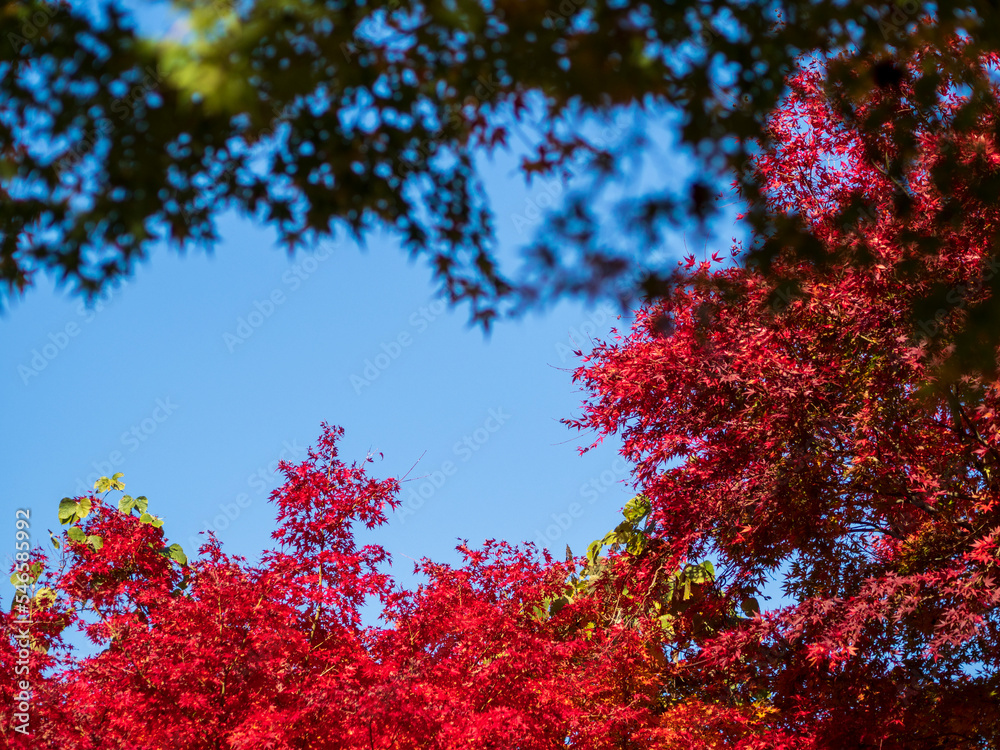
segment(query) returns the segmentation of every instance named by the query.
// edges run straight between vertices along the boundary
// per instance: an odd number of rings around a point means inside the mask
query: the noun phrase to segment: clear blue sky
[[[326,259],[288,258],[259,227],[231,218],[222,223],[223,241],[212,257],[158,249],[131,281],[95,308],[47,286],[34,290],[0,321],[0,410],[8,421],[0,439],[5,468],[0,483],[3,513],[30,506],[37,539],[58,526],[55,513],[59,498],[81,492],[100,474],[123,471],[128,493],[149,496],[152,511],[165,516],[169,537],[189,549],[189,538],[207,525],[215,527],[227,550],[253,557],[268,543],[274,516],[266,495],[277,483],[273,463],[283,454],[294,459],[317,437],[323,419],[346,428],[342,457],[362,459],[370,450],[385,454],[371,469],[386,476],[428,476],[450,460],[455,470],[415,512],[396,518],[379,537],[408,571],[406,556],[451,559],[456,539],[534,540],[577,502],[583,512],[548,545],[561,554],[567,542],[578,552],[611,526],[630,493],[614,442],[580,457],[576,448],[586,440],[558,422],[577,413],[581,395],[571,382],[572,350],[620,325],[613,308],[564,304],[544,314],[499,324],[489,338],[466,325],[467,313],[436,302],[427,270],[386,241],[374,240],[365,253],[345,241],[322,246]],[[495,170],[491,188],[516,205],[515,186]],[[511,246],[519,239],[501,210],[499,224]],[[404,496],[430,481],[404,483]]]
[[[577,554],[616,523],[622,505],[633,493],[614,441],[580,457],[577,448],[590,440],[566,429],[558,420],[578,414],[581,395],[570,380],[575,361],[568,352],[624,324],[613,309],[565,303],[543,314],[498,324],[489,338],[467,326],[467,311],[436,302],[428,271],[420,262],[412,263],[388,238],[374,238],[364,252],[346,240],[320,246],[320,258],[301,255],[292,260],[275,248],[269,232],[231,215],[221,223],[223,240],[211,257],[198,253],[182,257],[160,247],[128,283],[94,308],[44,283],[0,319],[0,410],[6,421],[0,440],[4,470],[0,479],[0,504],[12,542],[14,508],[31,508],[35,541],[59,528],[55,510],[61,497],[82,493],[100,475],[122,470],[129,494],[149,496],[151,512],[164,516],[166,534],[192,554],[197,531],[214,528],[227,551],[255,558],[269,543],[275,514],[266,497],[279,482],[274,467],[278,457],[297,459],[318,434],[322,420],[347,429],[340,456],[348,461],[382,453],[370,470],[380,476],[411,476],[402,489],[407,508],[374,536],[395,556],[394,572],[406,583],[415,557],[455,562],[458,538],[476,545],[489,538],[543,542],[560,557],[568,542]],[[528,239],[512,218],[546,190],[515,178],[513,158],[485,163],[503,248],[511,253]],[[681,172],[690,164],[677,155],[658,168]],[[11,594],[5,577],[0,593],[6,602]]]

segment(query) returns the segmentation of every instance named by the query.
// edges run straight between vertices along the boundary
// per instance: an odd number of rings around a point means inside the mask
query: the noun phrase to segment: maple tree
[[[160,240],[175,248],[215,244],[218,212],[233,211],[274,229],[281,246],[295,250],[346,229],[359,238],[387,228],[407,250],[425,259],[450,300],[469,302],[474,318],[485,324],[519,304],[575,293],[629,298],[664,291],[662,232],[714,214],[717,183],[736,169],[754,206],[749,218],[772,239],[749,256],[765,262],[777,247],[795,243],[806,256],[817,245],[805,226],[773,221],[748,162],[786,88],[785,78],[801,57],[825,58],[850,48],[825,79],[846,107],[868,90],[892,85],[904,69],[914,73],[914,95],[887,108],[868,108],[858,124],[874,135],[889,121],[894,151],[881,167],[898,179],[916,159],[919,124],[935,112],[937,79],[960,76],[973,93],[956,128],[972,122],[995,101],[991,78],[949,45],[957,33],[968,39],[972,55],[1000,48],[996,6],[985,0],[892,1],[780,0],[763,4],[731,0],[525,2],[521,0],[382,0],[360,3],[271,0],[175,0],[169,5],[185,22],[182,33],[159,37],[135,26],[136,8],[18,0],[0,12],[0,185],[3,195],[0,241],[0,303],[30,287],[41,270],[91,295],[134,268]],[[527,251],[524,275],[502,268],[497,258],[495,217],[483,189],[478,157],[507,149],[528,130],[534,134],[521,155],[522,174],[562,183],[569,174],[582,175]],[[676,170],[642,170],[643,155],[656,154],[647,132],[669,123],[698,161],[693,176],[679,180]],[[601,145],[587,125],[624,122],[622,138]],[[911,66],[927,46],[940,52],[933,66]]]
[[[858,117],[915,95],[909,74],[860,103],[856,118],[845,115],[824,89],[825,72],[817,62],[791,79],[789,100],[769,122],[773,137],[754,162],[774,214],[792,214],[808,225],[827,257],[805,263],[791,248],[774,260],[789,285],[775,290],[765,275],[715,258],[701,262],[691,256],[677,273],[675,293],[640,312],[633,332],[601,345],[577,374],[591,396],[577,427],[623,435],[623,452],[651,504],[652,533],[678,562],[707,555],[716,560],[725,597],[758,597],[771,579],[782,581],[783,601],[769,611],[703,639],[686,659],[700,702],[711,696],[723,707],[763,700],[772,713],[748,732],[769,747],[982,748],[1000,743],[1000,386],[993,376],[965,369],[955,342],[969,335],[968,318],[995,314],[993,239],[1000,207],[981,192],[983,180],[995,180],[1000,154],[993,139],[997,111],[985,112],[974,133],[949,127],[969,95],[954,79],[940,81],[937,117],[917,130],[920,152],[901,187],[871,154],[892,149],[892,133],[875,138],[855,125]],[[938,189],[944,152],[962,166],[948,171],[947,196]],[[865,212],[860,226],[839,221],[846,209]],[[994,339],[971,341],[996,360]],[[868,255],[865,265],[835,261],[846,254]],[[953,198],[964,205],[960,214],[948,210]],[[911,205],[900,207],[899,188]]]
[[[353,526],[378,527],[397,504],[398,481],[370,479],[363,465],[346,465],[337,458],[336,441],[343,431],[327,427],[302,464],[281,464],[286,482],[271,495],[277,509],[276,545],[255,564],[225,554],[212,536],[194,561],[165,539],[161,520],[150,513],[148,498],[122,495],[115,508],[108,496],[124,489],[120,475],[98,481],[96,494],[61,501],[58,517],[69,528],[53,541],[57,560],[38,548],[16,565],[14,576],[24,594],[6,618],[0,658],[2,737],[10,748],[320,748],[473,747],[477,748],[630,747],[655,717],[660,698],[656,675],[664,654],[650,648],[649,628],[663,634],[665,610],[652,621],[642,606],[622,606],[620,582],[598,570],[616,563],[595,544],[583,577],[576,575],[576,561],[560,563],[502,542],[488,542],[481,551],[459,546],[465,561],[459,568],[424,560],[416,566],[426,580],[416,591],[401,591],[381,568],[388,555],[378,544],[356,545]],[[11,714],[18,683],[14,667],[20,647],[30,652],[30,717],[23,725]],[[648,510],[634,503],[613,540],[633,541]],[[382,626],[364,625],[359,611],[369,599],[380,603]],[[705,573],[663,577],[677,589],[707,581]],[[66,636],[78,626],[94,646],[81,654]],[[18,607],[30,611],[29,637],[16,639]]]
[[[789,94],[752,163],[772,215],[795,217],[820,244],[815,262],[787,247],[772,263],[785,285],[775,289],[772,275],[729,258],[689,259],[673,274],[670,294],[640,310],[632,330],[599,345],[575,374],[588,394],[583,414],[570,424],[602,436],[619,433],[640,494],[625,506],[623,522],[580,557],[562,561],[502,542],[461,548],[462,564],[418,563],[424,584],[402,591],[386,571],[387,552],[377,544],[357,545],[352,528],[384,524],[400,487],[337,458],[337,429],[327,428],[305,462],[281,465],[285,483],[271,495],[277,509],[276,546],[254,563],[225,553],[212,537],[192,560],[168,540],[146,497],[110,499],[121,478],[102,479],[95,495],[63,500],[57,513],[66,528],[54,553],[36,549],[19,560],[14,574],[28,595],[5,618],[0,654],[0,715],[6,744],[16,748],[460,748],[989,748],[1000,744],[1000,416],[1000,383],[961,359],[969,349],[995,355],[990,338],[976,338],[969,319],[993,316],[993,235],[1000,213],[987,188],[1000,166],[995,110],[984,109],[972,127],[954,127],[970,94],[957,78],[940,79],[935,114],[914,131],[920,148],[901,178],[871,154],[893,151],[891,132],[877,138],[858,124],[873,112],[918,95],[910,72],[861,99],[849,114],[827,88],[828,69],[818,60],[791,77]],[[22,652],[30,661],[32,736],[16,732],[13,714]],[[18,638],[18,606],[33,618],[28,640]],[[783,581],[782,601],[762,607],[773,579]],[[370,602],[380,606],[381,624],[366,624],[360,612]],[[91,654],[72,648],[73,627],[88,635]],[[926,47],[911,64],[933,66],[938,51]],[[968,42],[955,39],[953,56],[969,55]],[[988,70],[998,61],[988,54],[975,63]]]

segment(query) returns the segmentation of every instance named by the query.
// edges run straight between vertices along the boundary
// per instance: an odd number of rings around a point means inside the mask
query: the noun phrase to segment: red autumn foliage
[[[919,134],[919,156],[903,185],[895,184],[885,168],[892,142],[868,142],[825,94],[823,69],[816,65],[793,79],[791,97],[770,124],[774,143],[756,161],[775,211],[800,215],[823,245],[826,263],[778,262],[778,270],[795,286],[776,291],[754,270],[704,264],[679,273],[674,294],[640,313],[631,333],[599,347],[577,374],[591,396],[578,427],[623,435],[625,454],[652,505],[653,537],[662,541],[678,563],[709,554],[721,564],[725,590],[735,601],[758,593],[770,578],[783,578],[785,600],[778,608],[704,638],[686,661],[701,704],[719,683],[731,692],[711,703],[734,707],[759,701],[773,710],[756,726],[736,734],[760,747],[995,748],[1000,740],[1000,587],[998,572],[1000,517],[1000,387],[992,375],[955,377],[949,358],[963,320],[990,309],[1000,205],[980,198],[981,184],[1000,175],[995,118],[981,122],[981,135],[955,139],[947,126],[964,104],[955,82],[941,81],[936,116]],[[875,107],[900,107],[918,95],[905,82],[855,105],[855,122]],[[934,171],[945,149],[961,155],[966,172],[942,176]],[[867,208],[861,226],[844,226],[831,219],[852,203]],[[871,253],[873,270],[831,260],[836,254]],[[943,217],[943,180],[963,211]],[[929,296],[942,304],[913,329]],[[917,251],[919,242],[936,243],[930,257]],[[911,202],[905,222],[900,215],[901,200]]]
[[[651,675],[655,657],[646,651],[640,630],[621,624],[586,630],[573,624],[582,616],[580,606],[550,617],[547,601],[563,594],[571,564],[542,560],[533,552],[490,541],[482,551],[460,547],[466,562],[458,568],[425,561],[418,566],[427,582],[415,591],[400,591],[380,568],[388,555],[379,545],[356,546],[353,526],[379,527],[397,502],[398,482],[368,478],[364,466],[347,466],[337,458],[336,442],[341,430],[326,428],[316,450],[300,465],[282,464],[286,483],[271,496],[278,509],[277,547],[264,553],[258,565],[225,554],[213,538],[196,561],[173,560],[154,516],[116,509],[99,497],[89,497],[90,509],[74,517],[59,563],[37,556],[46,568],[29,577],[41,594],[31,601],[31,737],[13,731],[16,648],[8,637],[0,654],[5,746],[16,748],[401,748],[405,747],[548,748],[569,741],[586,747],[616,747],[645,723],[658,693]],[[93,645],[90,654],[77,652],[66,637],[74,624],[82,627]],[[381,603],[383,626],[364,625],[360,610],[369,599]],[[16,633],[14,611],[5,617],[9,636]],[[599,611],[600,595],[593,595],[586,606]]]
[[[919,97],[905,76],[848,110],[832,104],[819,66],[800,72],[755,165],[776,212],[795,213],[814,231],[828,262],[777,261],[790,285],[777,291],[755,270],[690,259],[668,298],[639,312],[632,332],[600,345],[576,374],[589,394],[578,428],[620,435],[642,494],[625,507],[625,521],[582,559],[562,563],[501,541],[462,551],[461,566],[419,562],[424,585],[404,592],[384,570],[389,555],[378,545],[357,546],[353,528],[380,526],[396,503],[396,480],[379,481],[337,457],[339,430],[328,428],[303,464],[282,464],[285,482],[271,497],[278,510],[277,545],[256,563],[226,554],[212,538],[193,562],[170,546],[142,498],[111,507],[103,496],[64,501],[59,515],[70,527],[56,556],[34,551],[21,568],[30,582],[30,639],[18,639],[17,609],[6,615],[0,654],[0,734],[6,747],[69,750],[237,749],[584,748],[985,748],[1000,745],[1000,586],[997,575],[1000,528],[1000,389],[991,375],[955,377],[950,358],[965,318],[989,309],[1000,206],[982,199],[982,186],[1000,172],[994,120],[984,119],[978,136],[953,137],[947,123],[962,112],[961,90],[942,80],[935,115],[919,133],[918,158],[901,186],[885,165],[894,144],[873,141],[852,124],[879,107],[907,107]],[[13,716],[21,653],[31,660],[31,736],[18,734]],[[780,606],[758,611],[763,589],[776,576],[785,582]],[[946,176],[934,171],[944,150],[963,155],[966,171]],[[942,304],[914,331],[913,311],[937,295]],[[860,225],[831,220],[851,205],[865,207]],[[873,255],[874,267],[836,261],[852,253]],[[73,647],[70,635],[78,625],[90,640],[90,650]],[[381,624],[365,624],[362,607],[380,607]],[[956,216],[941,187],[964,206]]]

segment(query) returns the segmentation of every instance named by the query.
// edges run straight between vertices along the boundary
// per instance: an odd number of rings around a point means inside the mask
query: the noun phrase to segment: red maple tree
[[[595,576],[577,584],[594,589],[583,606],[563,607],[573,566],[500,542],[488,542],[482,551],[460,547],[465,563],[458,568],[424,561],[417,565],[426,582],[415,591],[401,591],[381,568],[389,556],[380,545],[357,546],[353,530],[359,523],[371,529],[386,522],[386,511],[397,506],[398,482],[368,478],[364,466],[346,465],[337,458],[338,429],[328,428],[302,464],[282,464],[285,482],[271,497],[278,510],[277,545],[255,564],[224,553],[213,537],[190,562],[178,545],[168,545],[159,519],[148,512],[148,499],[123,495],[115,508],[106,498],[123,486],[118,476],[98,482],[102,494],[62,501],[59,518],[67,525],[54,558],[38,549],[14,573],[30,592],[30,640],[15,641],[17,611],[6,614],[0,669],[4,745],[10,748],[121,748],[550,748],[568,741],[591,748],[618,747],[648,722],[659,696],[655,672],[662,655],[649,647],[643,631],[625,618],[595,626],[613,587],[596,592]],[[31,681],[26,732],[11,712],[19,679]],[[360,610],[372,600],[380,604],[382,625],[365,625]],[[31,652],[28,677],[15,675],[19,647]],[[81,650],[72,644],[74,625],[83,630],[93,647]]]
[[[999,120],[993,114],[978,123],[978,134],[956,137],[951,126],[966,106],[960,81],[940,79],[934,113],[918,131],[917,154],[902,184],[885,167],[896,157],[889,119],[884,139],[872,139],[853,125],[877,110],[914,112],[929,93],[913,89],[911,70],[901,70],[880,90],[860,101],[832,94],[825,67],[815,64],[793,78],[791,95],[771,122],[772,141],[754,163],[776,216],[805,223],[818,241],[815,263],[774,261],[788,285],[776,289],[752,269],[689,258],[669,298],[641,312],[631,333],[599,346],[577,375],[590,394],[585,416],[575,426],[624,436],[624,452],[652,506],[652,537],[662,542],[675,564],[709,555],[721,565],[720,588],[736,607],[759,595],[769,580],[783,581],[782,606],[708,635],[684,656],[697,701],[732,708],[758,703],[768,711],[756,725],[738,728],[739,741],[763,747],[980,748],[1000,743],[1000,506],[1000,390],[992,367],[977,375],[957,376],[956,340],[969,316],[990,314],[1000,208],[985,189],[1000,178]],[[937,167],[944,152],[959,156],[964,171],[941,174]],[[861,252],[875,259],[871,270],[840,261]],[[997,58],[976,61],[996,71]],[[959,41],[949,53],[969,54]],[[915,65],[934,66],[931,53]],[[853,211],[861,223],[842,222]]]
[[[997,575],[1000,528],[1000,393],[993,374],[956,376],[952,358],[964,320],[989,309],[1000,208],[981,196],[1000,170],[997,123],[986,116],[977,134],[954,136],[949,123],[963,115],[961,82],[941,80],[904,184],[885,166],[897,145],[853,126],[879,108],[920,110],[929,93],[915,90],[905,69],[863,101],[833,94],[821,65],[799,72],[755,164],[776,216],[807,223],[818,243],[816,263],[776,259],[789,285],[778,289],[753,268],[689,259],[668,298],[639,312],[633,330],[597,347],[576,375],[589,394],[578,428],[621,434],[640,494],[625,507],[623,522],[580,558],[560,562],[527,548],[489,541],[481,550],[461,546],[461,566],[419,562],[424,584],[405,592],[386,573],[387,552],[378,545],[357,546],[353,528],[381,526],[397,503],[398,482],[377,479],[337,458],[338,429],[328,428],[302,464],[282,464],[285,483],[271,495],[279,513],[274,547],[254,563],[225,553],[212,537],[193,561],[167,539],[144,497],[107,500],[120,478],[102,479],[95,495],[63,500],[58,515],[67,528],[53,554],[36,548],[14,567],[25,596],[5,618],[0,654],[0,734],[6,747],[68,750],[190,748],[520,748],[987,748],[1000,744],[1000,586]],[[17,731],[20,681],[29,682],[30,735]],[[762,592],[775,577],[783,579],[784,601],[761,611]],[[944,152],[964,158],[962,173],[939,173]],[[912,317],[928,299],[941,301],[915,331]],[[837,260],[852,252],[875,257],[873,269]],[[90,649],[73,648],[71,634],[78,626],[90,640]],[[361,609],[375,602],[381,623],[366,625]],[[24,639],[17,624],[26,611],[32,622]]]

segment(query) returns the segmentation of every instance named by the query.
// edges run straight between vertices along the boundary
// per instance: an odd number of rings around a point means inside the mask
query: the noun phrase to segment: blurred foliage
[[[159,239],[176,248],[213,245],[218,213],[232,209],[271,228],[290,252],[346,228],[359,241],[375,229],[391,229],[408,251],[427,260],[449,300],[470,304],[473,319],[486,326],[499,315],[566,295],[614,296],[624,303],[665,292],[671,277],[664,232],[694,220],[706,226],[719,211],[715,193],[734,174],[760,243],[749,259],[764,266],[784,247],[815,255],[818,245],[794,218],[768,215],[749,167],[752,154],[767,141],[766,116],[778,103],[796,60],[828,58],[849,49],[829,71],[830,85],[849,114],[851,99],[888,85],[919,49],[946,49],[957,32],[970,40],[960,56],[941,55],[925,73],[928,92],[943,73],[961,73],[971,102],[955,126],[975,122],[979,108],[991,105],[989,74],[969,63],[979,52],[1000,48],[997,6],[985,0],[937,1],[932,20],[921,2],[686,0],[660,4],[633,0],[236,0],[174,0],[186,21],[184,33],[151,38],[140,34],[126,12],[106,4],[95,10],[37,2],[6,2],[0,12],[0,303],[7,304],[44,269],[88,296],[131,269]],[[477,155],[510,146],[511,135],[530,119],[539,132],[521,166],[527,176],[561,179],[572,164],[586,176],[548,216],[513,276],[498,267],[495,223],[477,170]],[[646,174],[640,191],[636,156],[650,145],[649,124],[669,122],[679,112],[679,135],[702,165],[686,180],[663,168]],[[932,98],[860,124],[877,131],[891,118],[896,148],[885,169],[902,175],[916,147],[909,128],[936,105]],[[607,123],[624,114],[633,125],[614,143],[590,138],[587,123]],[[596,199],[598,194],[614,196],[613,211]]]

